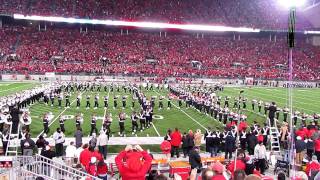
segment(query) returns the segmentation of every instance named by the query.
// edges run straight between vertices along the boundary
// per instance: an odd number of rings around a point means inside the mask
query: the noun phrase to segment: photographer
[[[131,145],[127,145],[124,151],[120,152],[115,159],[115,162],[119,170],[120,175],[121,175],[123,180],[135,179],[136,180],[144,180],[147,173],[150,168],[152,160],[151,156],[138,145],[133,146]]]

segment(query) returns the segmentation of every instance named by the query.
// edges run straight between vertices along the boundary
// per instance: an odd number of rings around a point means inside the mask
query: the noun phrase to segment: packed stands
[[[244,37],[239,40],[229,36],[219,37],[212,35],[207,35],[198,38],[193,34],[173,33],[160,37],[158,33],[131,32],[127,35],[115,32],[97,31],[90,31],[81,34],[78,29],[68,29],[50,28],[45,31],[41,31],[28,27],[6,27],[1,30],[7,40],[0,43],[3,52],[8,53],[13,46],[20,61],[7,61],[0,66],[0,71],[26,73],[44,73],[48,71],[54,71],[60,73],[82,73],[120,75],[156,75],[160,77],[174,76],[179,77],[207,77],[230,78],[241,78],[247,76],[266,79],[283,79],[287,77],[287,47],[285,38],[271,41],[267,37],[257,38],[250,38]],[[294,78],[301,80],[314,80],[319,79],[319,53],[319,49],[305,42],[301,38],[294,53]],[[52,56],[62,56],[63,60],[55,62],[51,60]],[[198,61],[202,67],[193,67],[190,61]],[[146,59],[155,59],[157,63],[148,63]],[[107,61],[105,65],[99,60],[104,56]]]
[[[208,24],[218,25],[239,26],[252,27],[264,29],[286,29],[288,25],[287,21],[288,13],[284,8],[279,5],[278,1],[274,0],[270,1],[260,0],[253,1],[247,0],[225,1],[226,0],[201,0],[201,2],[190,0],[180,0],[170,1],[160,0],[154,1],[134,0],[99,1],[89,0],[43,0],[39,1],[25,0],[27,1],[15,0],[10,1],[0,0],[0,14],[8,14],[19,13],[27,15],[36,15],[74,17],[83,18],[126,20],[165,22],[178,23],[185,23]],[[311,24],[303,17],[303,12],[298,11],[297,22],[297,29],[311,28]],[[312,4],[313,0],[308,2]]]

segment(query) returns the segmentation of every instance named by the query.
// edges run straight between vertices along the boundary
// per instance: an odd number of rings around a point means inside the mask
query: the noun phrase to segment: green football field
[[[71,108],[58,108],[57,98],[53,107],[46,105],[42,102],[33,105],[29,108],[32,116],[31,133],[34,138],[41,133],[43,129],[42,121],[42,117],[45,112],[51,112],[54,116],[53,120],[50,126],[50,136],[59,126],[59,115],[75,115],[78,113],[84,113],[84,122],[81,127],[86,135],[89,135],[90,129],[91,116],[94,112],[98,116],[102,117],[107,113],[111,113],[113,118],[113,122],[111,126],[112,134],[118,137],[119,128],[117,116],[122,109],[121,97],[127,94],[127,108],[124,110],[129,118],[132,112],[131,103],[132,96],[127,90],[126,94],[122,88],[119,92],[111,92],[107,91],[95,92],[82,92],[81,108],[76,110],[76,100],[77,92],[73,93],[70,100],[71,104]],[[154,115],[159,115],[156,117],[164,117],[162,118],[153,120],[154,126],[136,134],[140,137],[153,136],[165,136],[167,129],[177,127],[183,132],[187,131],[190,129],[194,130],[199,129],[203,131],[208,127],[215,129],[223,129],[223,125],[218,121],[191,108],[187,109],[183,103],[183,108],[179,109],[177,101],[173,99],[173,108],[167,109],[167,102],[165,99],[164,104],[165,108],[161,110],[158,109],[158,102],[156,101],[156,106],[154,110]],[[232,108],[233,104],[233,97],[238,96],[240,90],[244,90],[243,96],[248,97],[247,108],[242,110],[248,117],[248,123],[252,123],[253,121],[257,121],[262,124],[266,119],[263,114],[259,114],[256,107],[255,112],[251,111],[251,99],[261,100],[265,102],[270,102],[275,101],[281,108],[285,106],[287,102],[287,89],[281,88],[267,88],[257,87],[251,88],[229,87],[225,87],[223,92],[216,93],[221,96],[230,96],[231,100],[229,103]],[[309,114],[320,113],[320,89],[293,89],[293,101],[294,109]],[[3,83],[4,85],[0,85],[0,96],[4,96],[19,91],[33,87],[35,83]],[[76,128],[74,119],[70,119],[65,122],[66,136],[72,136]],[[169,95],[167,90],[158,91],[156,88],[154,91],[143,90],[147,97],[165,95]],[[125,125],[126,136],[135,136],[131,134],[131,120],[128,118]],[[100,100],[98,109],[93,109],[93,97],[99,92]],[[91,94],[91,108],[86,111],[85,104],[85,98],[87,94]],[[103,96],[109,93],[109,107],[106,111],[103,107]],[[113,109],[113,95],[119,95],[118,104],[118,109]],[[102,120],[98,120],[97,126],[98,130],[101,128]],[[135,110],[138,111],[140,107],[137,101],[136,103]],[[279,119],[282,120],[282,112]],[[63,105],[66,103],[63,100]]]

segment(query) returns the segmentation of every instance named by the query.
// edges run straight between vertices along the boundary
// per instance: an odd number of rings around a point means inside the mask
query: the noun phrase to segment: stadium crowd
[[[275,42],[265,38],[244,38],[236,40],[231,37],[217,37],[206,35],[202,38],[189,34],[170,34],[165,37],[149,33],[132,33],[126,34],[97,31],[91,31],[87,33],[81,33],[75,29],[63,29],[51,28],[46,31],[39,31],[26,27],[3,27],[1,32],[7,40],[0,43],[0,50],[3,54],[16,53],[18,60],[14,61],[8,60],[0,63],[0,70],[4,72],[23,73],[23,74],[53,72],[75,74],[87,73],[94,74],[156,76],[165,78],[170,76],[181,77],[203,77],[236,78],[250,77],[268,79],[287,79],[287,63],[286,44],[285,40],[280,38]],[[318,59],[320,53],[318,48],[306,43],[302,39],[297,43],[297,47],[294,53],[294,79],[301,80],[319,80],[319,63]],[[55,56],[63,58],[54,61]],[[192,64],[193,60],[197,64]]]
[[[150,1],[139,0],[137,1],[128,0],[106,1],[94,1],[74,0],[70,1],[64,0],[48,0],[34,1],[28,0],[24,1],[16,0],[10,1],[1,1],[0,6],[0,13],[7,14],[19,13],[29,15],[59,16],[70,17],[103,19],[149,21],[179,23],[191,23],[236,26],[241,26],[268,29],[286,29],[288,16],[287,11],[276,1],[269,1],[259,0],[255,1],[243,0],[229,1],[217,0],[213,1],[207,0],[202,0],[201,3],[189,0],[164,1],[166,0]],[[302,11],[298,11],[297,28],[301,29],[310,28],[311,26],[303,16]],[[309,0],[308,5],[312,4],[314,0]]]

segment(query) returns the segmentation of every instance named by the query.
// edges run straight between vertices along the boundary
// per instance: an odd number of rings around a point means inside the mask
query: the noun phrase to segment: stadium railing
[[[78,179],[88,179],[97,180],[100,178],[89,175],[85,172],[66,165],[61,162],[58,162],[54,160],[49,159],[40,155],[35,155],[33,156],[15,156],[13,159],[13,168],[8,171],[13,171],[14,173],[9,172],[10,176],[10,179],[19,179],[19,177],[23,177],[23,176],[28,178],[41,177],[45,179]]]

